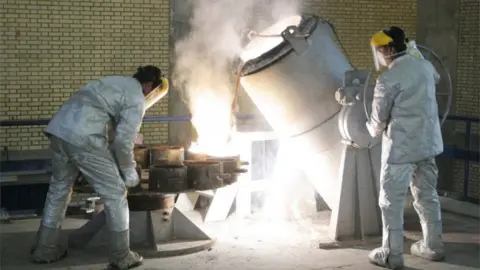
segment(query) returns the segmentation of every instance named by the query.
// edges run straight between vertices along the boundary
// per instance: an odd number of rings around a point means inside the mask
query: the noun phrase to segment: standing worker
[[[52,176],[45,204],[42,221],[32,251],[32,258],[34,263],[50,263],[63,259],[67,254],[66,249],[60,246],[58,241],[61,227],[71,195],[73,185],[78,174],[81,173],[102,199],[105,207],[107,228],[109,232],[109,267],[113,269],[130,269],[141,265],[143,258],[137,253],[129,250],[129,210],[126,196],[127,188],[137,186],[140,180],[136,170],[133,152],[134,142],[140,129],[145,111],[164,96],[168,90],[168,80],[162,77],[160,69],[151,65],[138,68],[134,76],[108,76],[89,82],[72,96],[57,112],[46,128],[45,133],[49,139],[52,152]]]
[[[435,157],[444,151],[437,105],[435,86],[441,78],[431,63],[407,52],[407,41],[403,29],[393,26],[387,30],[376,33],[370,40],[376,68],[387,67],[388,69],[379,76],[376,82],[370,119],[366,126],[373,137],[383,135],[382,148],[379,204],[382,213],[383,231],[382,246],[373,250],[368,256],[371,263],[393,269],[402,268],[404,264],[403,250],[404,234],[403,227],[404,207],[409,185],[414,199],[414,207],[420,218],[423,239],[411,245],[411,254],[430,260],[436,261],[444,259],[444,245],[442,239],[442,225],[440,204],[436,189],[438,174]]]

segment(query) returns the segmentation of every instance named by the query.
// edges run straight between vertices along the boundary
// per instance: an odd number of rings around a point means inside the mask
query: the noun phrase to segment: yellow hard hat
[[[370,44],[372,47],[385,46],[394,41],[393,40],[390,36],[388,36],[384,31],[380,31],[376,33],[371,37]]]

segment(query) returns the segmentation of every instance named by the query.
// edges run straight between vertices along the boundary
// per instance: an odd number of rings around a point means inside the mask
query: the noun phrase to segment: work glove
[[[141,187],[141,182],[142,176],[141,178],[142,173],[142,169],[140,165],[138,163],[136,166],[136,170],[138,175],[140,179],[140,181],[138,185],[131,187],[128,188],[128,192],[131,193],[142,192],[143,190],[142,185]]]
[[[134,187],[140,184],[140,178],[135,167],[134,168],[122,169],[121,172],[122,177],[127,188]]]
[[[367,129],[370,135],[374,138],[379,136],[383,133],[381,132],[379,132],[375,129],[371,123],[372,122],[367,121],[366,124]]]

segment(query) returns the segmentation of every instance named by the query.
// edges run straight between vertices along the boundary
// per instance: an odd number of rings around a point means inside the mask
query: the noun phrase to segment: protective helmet
[[[141,84],[146,83],[151,83],[153,90],[148,93],[145,98],[146,99],[145,110],[149,109],[152,106],[162,98],[168,92],[169,88],[169,83],[167,79],[163,76],[161,71],[158,67],[151,65],[139,67],[133,77],[137,79]]]
[[[145,97],[146,101],[145,106],[145,110],[149,109],[152,106],[156,103],[163,97],[165,96],[169,89],[169,80],[163,77],[159,80],[161,80],[160,84],[154,89]]]
[[[383,66],[387,65],[385,57],[378,51],[378,47],[384,47],[386,46],[395,47],[398,54],[403,53],[406,49],[406,40],[404,32],[401,28],[393,26],[388,29],[383,30],[376,33],[371,37],[370,44],[372,51],[373,58],[375,67],[377,71]]]

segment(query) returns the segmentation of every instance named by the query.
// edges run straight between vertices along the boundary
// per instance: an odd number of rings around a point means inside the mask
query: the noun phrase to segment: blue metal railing
[[[447,117],[447,121],[448,120],[465,122],[465,140],[463,149],[452,147],[445,146],[442,156],[451,157],[449,158],[459,159],[464,161],[464,173],[463,190],[462,194],[464,199],[471,201],[477,201],[478,203],[479,198],[474,198],[470,197],[470,168],[471,162],[480,162],[480,152],[477,150],[471,149],[472,133],[472,123],[480,123],[480,117],[462,116],[455,115],[451,115]]]
[[[30,119],[26,120],[0,120],[0,127],[23,126],[46,125],[48,125],[50,119]],[[192,116],[145,116],[143,120],[144,123],[157,122],[163,122],[184,121],[190,121]],[[245,114],[237,114],[236,117],[238,119],[253,119],[254,117],[253,115]]]
[[[465,134],[465,146],[463,150],[458,148],[445,146],[445,152],[441,155],[451,158],[463,160],[465,161],[464,170],[463,197],[469,199],[474,199],[469,197],[470,171],[470,166],[471,162],[479,162],[480,158],[479,152],[471,149],[472,127],[472,123],[480,123],[480,117],[459,116],[455,115],[449,115],[446,120],[458,121],[462,121],[466,123]],[[39,119],[37,120],[8,120],[0,121],[0,127],[47,125],[50,120],[48,119]],[[188,121],[190,121],[191,116],[145,116],[143,120],[144,123],[159,122]],[[237,119],[253,119],[255,116],[247,114],[236,114]]]

